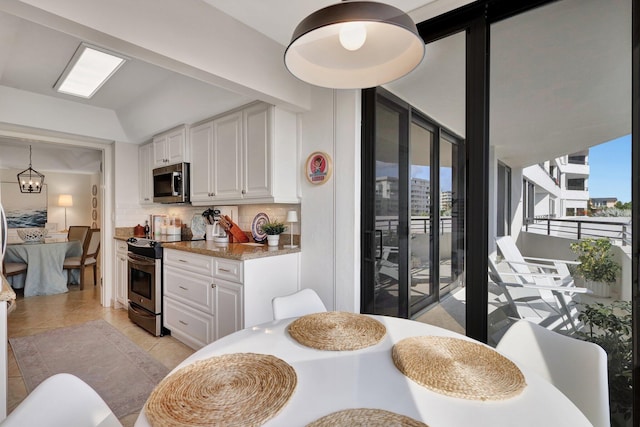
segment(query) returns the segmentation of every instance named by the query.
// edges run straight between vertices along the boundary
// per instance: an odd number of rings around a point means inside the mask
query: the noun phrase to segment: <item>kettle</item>
[[[139,224],[138,225],[134,227],[134,237],[145,237],[145,232],[144,227]]]

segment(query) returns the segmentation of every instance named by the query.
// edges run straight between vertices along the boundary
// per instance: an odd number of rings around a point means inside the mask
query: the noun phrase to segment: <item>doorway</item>
[[[363,135],[363,204],[363,254],[363,277],[361,288],[363,312],[411,318],[462,284],[464,265],[464,166],[464,154],[463,139],[447,129],[396,95],[382,88],[366,89],[363,94],[363,115],[370,120],[365,120]]]

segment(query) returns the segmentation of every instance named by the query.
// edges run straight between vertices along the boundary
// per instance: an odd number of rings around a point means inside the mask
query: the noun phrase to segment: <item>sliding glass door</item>
[[[383,88],[365,90],[365,114],[372,118],[372,127],[363,133],[369,136],[363,145],[363,159],[370,159],[363,165],[364,173],[367,178],[363,185],[363,252],[363,266],[362,299],[364,312],[410,318],[415,316],[446,293],[460,285],[464,264],[464,231],[462,155],[462,140],[450,133],[405,101]]]

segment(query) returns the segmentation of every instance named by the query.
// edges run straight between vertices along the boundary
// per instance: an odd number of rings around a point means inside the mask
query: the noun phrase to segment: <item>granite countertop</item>
[[[16,295],[14,291],[4,276],[4,275],[0,274],[2,281],[2,286],[0,290],[0,301],[8,301],[8,308],[7,306],[8,313],[12,312],[16,306]]]
[[[180,250],[215,257],[237,260],[243,261],[253,259],[294,253],[298,253],[302,250],[298,247],[294,248],[284,248],[282,244],[277,247],[270,247],[265,244],[257,243],[234,243],[222,244],[211,241],[182,241],[184,242],[162,243],[163,248]]]

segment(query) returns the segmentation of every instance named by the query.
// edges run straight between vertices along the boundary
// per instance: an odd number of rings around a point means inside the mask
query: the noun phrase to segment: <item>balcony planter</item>
[[[596,296],[605,297],[610,297],[610,285],[616,281],[617,274],[621,267],[613,258],[611,247],[611,242],[605,238],[597,239],[584,239],[570,245],[572,250],[578,255],[578,260],[580,263],[576,268],[576,272],[585,279],[586,286],[593,291]]]
[[[608,298],[611,296],[610,287],[609,283],[597,281],[585,280],[586,287],[592,291],[594,296]]]

